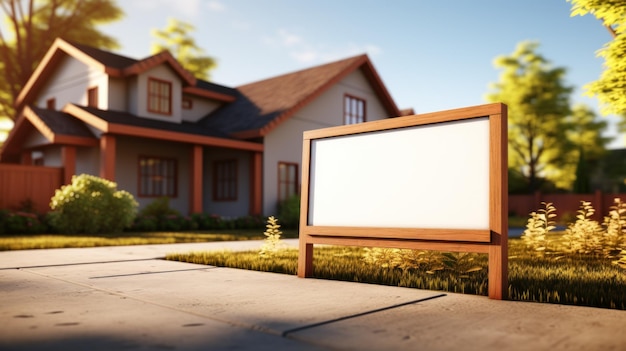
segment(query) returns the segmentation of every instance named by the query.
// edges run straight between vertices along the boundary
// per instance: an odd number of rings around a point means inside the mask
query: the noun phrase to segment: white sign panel
[[[311,150],[309,207],[308,224],[314,226],[333,226],[411,228],[470,229],[489,229],[489,117],[480,117],[471,119],[319,139],[312,141]]]

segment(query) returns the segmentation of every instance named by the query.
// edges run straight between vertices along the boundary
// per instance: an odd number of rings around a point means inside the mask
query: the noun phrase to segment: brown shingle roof
[[[304,106],[347,75],[357,69],[362,68],[366,76],[380,93],[382,100],[387,99],[390,115],[397,116],[399,112],[377,75],[366,55],[361,55],[334,62],[244,85],[237,88],[239,95],[236,101],[205,117],[201,122],[205,127],[218,129],[245,138],[255,137],[264,135],[285,119],[290,117],[295,111]]]
[[[197,124],[189,122],[175,123],[157,120],[141,117],[125,112],[109,110],[101,110],[96,108],[76,105],[75,106],[109,123],[132,126],[160,130],[177,132],[196,135],[217,137],[224,138],[229,138],[229,136],[218,130],[214,130],[203,128],[199,128]]]
[[[123,69],[136,63],[138,60],[99,49],[89,46],[75,43],[71,42],[70,44],[91,57],[106,66],[113,68],[119,69]]]
[[[260,109],[261,114],[266,114],[289,109],[300,102],[306,99],[348,68],[364,60],[366,56],[362,55],[287,74],[256,82],[240,86],[236,89],[253,101]]]
[[[82,137],[88,137],[95,138],[94,134],[87,128],[85,124],[72,116],[66,113],[59,111],[40,108],[31,105],[30,108],[49,129],[55,134]]]

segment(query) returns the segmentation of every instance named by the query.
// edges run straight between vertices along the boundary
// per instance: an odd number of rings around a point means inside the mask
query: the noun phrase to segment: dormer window
[[[366,100],[362,99],[346,94],[344,98],[344,125],[352,124],[361,123],[366,121]]]
[[[171,82],[166,81],[153,78],[148,78],[148,110],[149,112],[167,115],[171,115],[172,111],[172,86]]]

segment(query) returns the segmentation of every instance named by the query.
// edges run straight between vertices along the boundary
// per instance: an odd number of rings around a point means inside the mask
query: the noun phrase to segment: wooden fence
[[[50,211],[49,204],[51,198],[56,190],[62,185],[63,173],[63,169],[50,167],[10,164],[0,164],[0,209],[9,209],[18,210],[22,208],[26,202],[30,202],[35,210],[40,213],[45,213]]]
[[[626,203],[626,194],[604,193],[598,191],[592,194],[545,194],[538,192],[534,194],[522,195],[509,195],[509,214],[511,214],[523,217],[527,217],[530,212],[536,211],[541,207],[541,202],[553,203],[557,211],[557,219],[564,217],[566,218],[575,219],[576,212],[579,208],[581,201],[590,201],[595,210],[595,214],[594,219],[601,221],[607,215],[614,203],[614,198],[619,198]]]

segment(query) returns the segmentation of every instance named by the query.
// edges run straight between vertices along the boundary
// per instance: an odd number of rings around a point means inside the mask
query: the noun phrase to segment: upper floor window
[[[46,101],[46,105],[47,109],[52,110],[56,110],[56,100],[55,98],[51,98]]]
[[[361,123],[366,121],[366,101],[363,99],[348,95],[345,95],[344,100],[344,125],[352,124]]]
[[[92,87],[87,90],[87,106],[97,108],[98,106],[98,87]]]
[[[278,162],[278,200],[283,201],[293,196],[298,194],[298,164],[296,163]]]
[[[146,197],[158,197],[162,196],[175,197],[177,194],[177,163],[175,159],[157,157],[139,156],[139,188],[138,195]]]
[[[172,111],[172,84],[169,82],[161,80],[154,78],[148,78],[148,111],[151,112],[160,114],[171,115]]]
[[[237,201],[237,180],[238,176],[237,165],[237,160],[225,160],[214,162],[213,187],[213,201]]]

